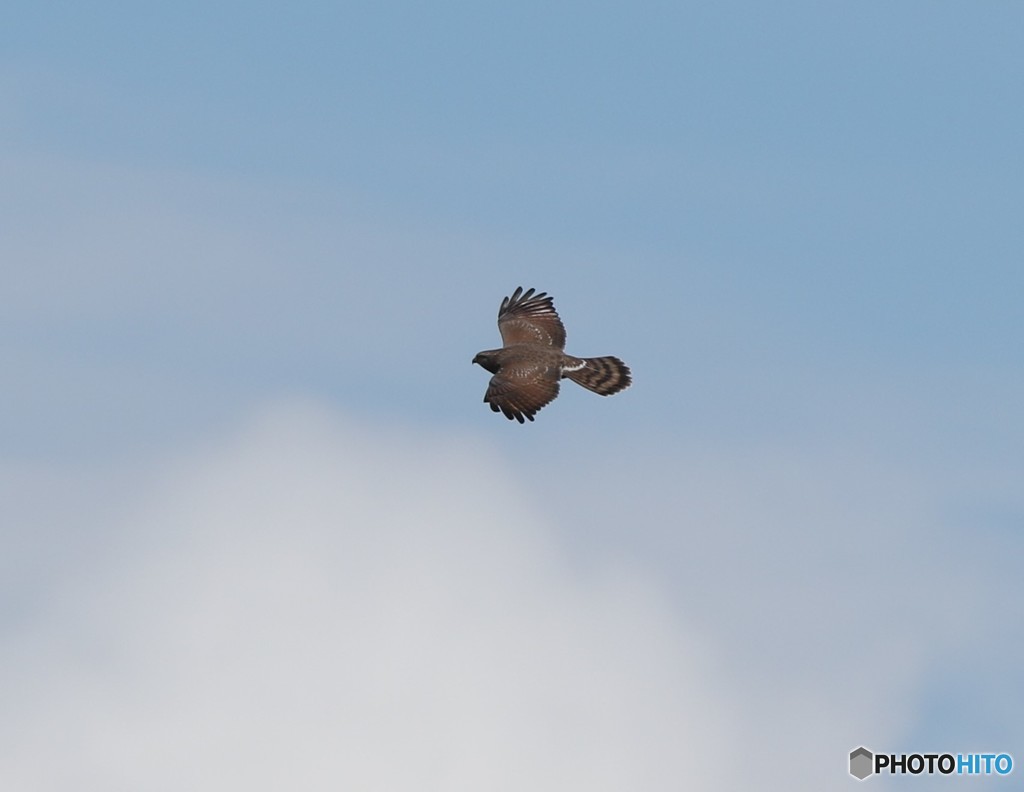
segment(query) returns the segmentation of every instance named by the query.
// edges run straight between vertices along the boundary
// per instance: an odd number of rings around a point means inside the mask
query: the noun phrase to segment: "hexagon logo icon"
[[[869,776],[873,774],[873,756],[872,752],[862,746],[850,752],[849,757],[849,771],[851,775],[859,780],[864,780]]]

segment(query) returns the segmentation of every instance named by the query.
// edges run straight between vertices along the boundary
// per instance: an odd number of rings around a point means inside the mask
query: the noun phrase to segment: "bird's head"
[[[497,350],[481,351],[474,357],[472,363],[479,365],[491,373],[496,373],[499,367],[496,357]]]

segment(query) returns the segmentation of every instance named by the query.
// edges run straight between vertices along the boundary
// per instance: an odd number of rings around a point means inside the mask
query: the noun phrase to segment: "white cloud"
[[[969,698],[944,699],[951,682],[995,702],[1015,677],[1003,658],[1021,645],[1012,605],[1018,585],[1007,557],[1014,543],[979,521],[968,536],[949,520],[947,504],[1003,501],[1014,515],[1008,480],[977,474],[821,453],[619,449],[633,464],[597,455],[566,470],[516,468],[470,437],[356,423],[310,404],[289,401],[183,455],[120,473],[68,463],[58,472],[9,465],[1,479],[14,516],[6,528],[4,640],[0,772],[14,790],[355,788],[364,789],[750,789],[819,790],[843,777],[845,752],[859,743],[882,750],[973,750],[978,727],[1001,740],[1019,733],[1007,708],[978,709]],[[937,723],[927,716],[936,702],[952,709]]]
[[[730,710],[704,642],[637,571],[621,566],[574,572],[553,541],[544,517],[522,499],[513,479],[494,455],[464,439],[357,428],[306,404],[270,410],[236,436],[166,465],[134,494],[124,493],[117,524],[97,524],[81,517],[74,529],[106,536],[36,604],[32,620],[7,630],[2,677],[8,693],[0,720],[5,788],[14,790],[347,789],[675,789],[692,784],[711,789],[728,741]]]
[[[864,454],[852,441],[843,446],[743,447],[655,447],[649,439],[615,445],[615,454],[590,453],[554,484],[553,468],[541,468],[533,482],[556,507],[553,521],[591,555],[645,559],[649,577],[666,590],[698,630],[709,636],[720,665],[716,670],[739,708],[731,743],[742,748],[732,759],[747,788],[822,789],[835,784],[846,752],[859,744],[895,751],[953,749],[987,740],[1007,745],[1020,737],[1020,728],[986,702],[1002,702],[1017,685],[1002,663],[1010,644],[1018,654],[1023,643],[1014,613],[1023,588],[1007,559],[1019,555],[1020,539],[1005,529],[1020,512],[1020,497],[1009,470],[992,471],[967,460],[888,453]],[[985,515],[984,504],[1003,505],[994,517]]]

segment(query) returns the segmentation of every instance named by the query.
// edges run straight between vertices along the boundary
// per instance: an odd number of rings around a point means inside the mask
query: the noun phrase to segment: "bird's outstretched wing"
[[[498,313],[498,326],[505,347],[515,344],[532,343],[545,345],[558,349],[564,349],[566,338],[565,329],[553,305],[552,298],[543,292],[536,294],[532,288],[524,292],[519,286],[511,296],[504,298]]]
[[[533,422],[535,413],[557,397],[559,390],[559,380],[548,375],[544,366],[531,370],[521,367],[517,367],[507,372],[496,373],[491,379],[483,400],[490,404],[492,411],[501,412],[508,418],[523,423],[525,419]]]

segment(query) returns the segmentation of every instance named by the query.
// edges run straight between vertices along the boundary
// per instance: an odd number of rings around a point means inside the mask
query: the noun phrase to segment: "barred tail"
[[[632,384],[630,369],[620,360],[613,356],[593,358],[574,358],[567,355],[563,370],[563,376],[594,392],[605,396],[614,394],[627,388]]]

